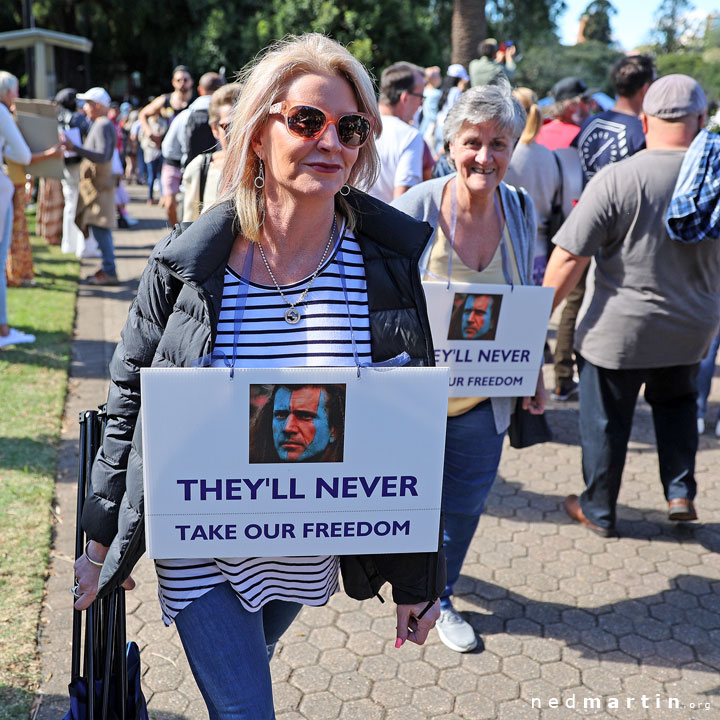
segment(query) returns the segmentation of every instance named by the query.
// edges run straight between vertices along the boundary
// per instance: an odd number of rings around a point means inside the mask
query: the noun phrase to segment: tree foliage
[[[142,99],[168,89],[172,68],[179,63],[187,65],[197,78],[201,73],[224,66],[231,77],[269,43],[286,35],[315,31],[326,33],[343,43],[376,74],[393,61],[407,60],[423,65],[438,64],[446,67],[450,58],[450,22],[454,0],[274,0],[164,0],[161,6],[142,0],[33,0],[37,26],[90,38],[94,44],[90,64],[90,82],[107,86],[114,96],[134,92]],[[66,51],[57,51],[59,83],[81,87],[85,84],[84,58],[75,52],[65,63]],[[3,0],[0,11],[3,29],[19,29],[21,25],[21,0]],[[22,76],[24,60],[22,53],[5,56],[0,50],[0,65]],[[134,87],[130,79],[133,73],[140,73],[140,87]]]
[[[557,81],[569,75],[577,76],[583,79],[589,87],[598,89],[612,95],[615,93],[609,79],[609,69],[621,54],[602,43],[591,41],[573,46],[553,45],[532,47],[525,52],[523,61],[518,67],[518,73],[515,79],[515,84],[529,86],[541,97],[545,96]]]
[[[586,19],[584,30],[584,36],[585,40],[599,42],[605,45],[610,45],[612,41],[611,19],[611,15],[617,14],[617,10],[609,0],[592,0],[584,10],[583,15]]]
[[[680,49],[680,39],[687,28],[687,13],[695,7],[689,0],[662,0],[655,13],[656,25],[653,32],[659,49],[664,54],[672,53]]]
[[[668,54],[657,57],[658,76],[662,76],[673,73],[681,73],[693,77],[704,89],[708,97],[708,102],[720,103],[720,58],[706,51],[705,53],[697,52]]]
[[[487,19],[489,32],[500,41],[511,39],[516,42],[521,52],[526,56],[526,51],[539,46],[551,46],[557,43],[556,29],[558,16],[566,9],[565,0],[490,0],[487,4]]]

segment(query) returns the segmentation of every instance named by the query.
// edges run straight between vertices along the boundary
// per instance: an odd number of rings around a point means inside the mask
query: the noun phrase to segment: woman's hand
[[[536,388],[536,394],[532,397],[524,397],[522,401],[522,408],[529,411],[532,414],[543,414],[545,409],[547,395],[544,383],[543,371],[541,367]]]
[[[43,153],[43,157],[48,158],[59,158],[63,156],[63,146],[60,142],[55,145],[47,149]]]
[[[109,548],[91,540],[86,547],[86,554],[81,555],[75,562],[74,567],[75,579],[77,587],[75,595],[77,599],[74,604],[75,610],[85,610],[92,604],[97,594],[99,578],[101,567],[89,561],[88,557],[97,563],[103,563]],[[135,586],[134,580],[129,576],[121,585],[127,590],[132,590]]]
[[[428,605],[427,601],[416,604],[399,604],[396,609],[397,617],[397,636],[395,648],[399,648],[408,640],[419,645],[424,644],[429,632],[434,626],[440,615],[440,601],[438,598],[422,617],[418,619]]]

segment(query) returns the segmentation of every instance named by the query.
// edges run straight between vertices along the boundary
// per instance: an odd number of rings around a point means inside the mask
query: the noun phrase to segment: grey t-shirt
[[[117,143],[117,136],[113,125],[109,118],[105,116],[101,116],[93,122],[86,138],[84,145],[76,148],[77,153],[95,163],[111,162],[114,150]]]
[[[685,150],[644,150],[631,157],[603,168],[589,183],[576,207],[555,237],[555,243],[575,255],[596,257],[595,293],[576,332],[575,345],[580,354],[595,365],[609,369],[631,369],[667,367],[697,363],[703,358],[720,322],[720,240],[707,239],[697,244],[683,244],[670,239],[663,223],[685,152]]]

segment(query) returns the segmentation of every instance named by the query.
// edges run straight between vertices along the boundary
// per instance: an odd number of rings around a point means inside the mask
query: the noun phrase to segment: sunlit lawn
[[[48,247],[41,239],[33,238],[33,252],[38,273],[36,287],[8,289],[8,313],[11,326],[36,335],[36,342],[0,351],[0,526],[0,720],[27,718],[34,691],[40,682],[37,649],[37,633],[49,552],[53,488],[62,413],[67,381],[79,267],[74,257],[62,255],[57,247]]]

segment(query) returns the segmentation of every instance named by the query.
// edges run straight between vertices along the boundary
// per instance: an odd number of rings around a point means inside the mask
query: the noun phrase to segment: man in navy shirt
[[[634,55],[620,58],[612,67],[610,75],[617,94],[617,100],[612,109],[592,116],[584,122],[579,133],[573,143],[578,149],[584,176],[585,184],[601,168],[631,155],[645,147],[645,140],[639,115],[645,95],[656,75],[653,59],[645,55]]]

